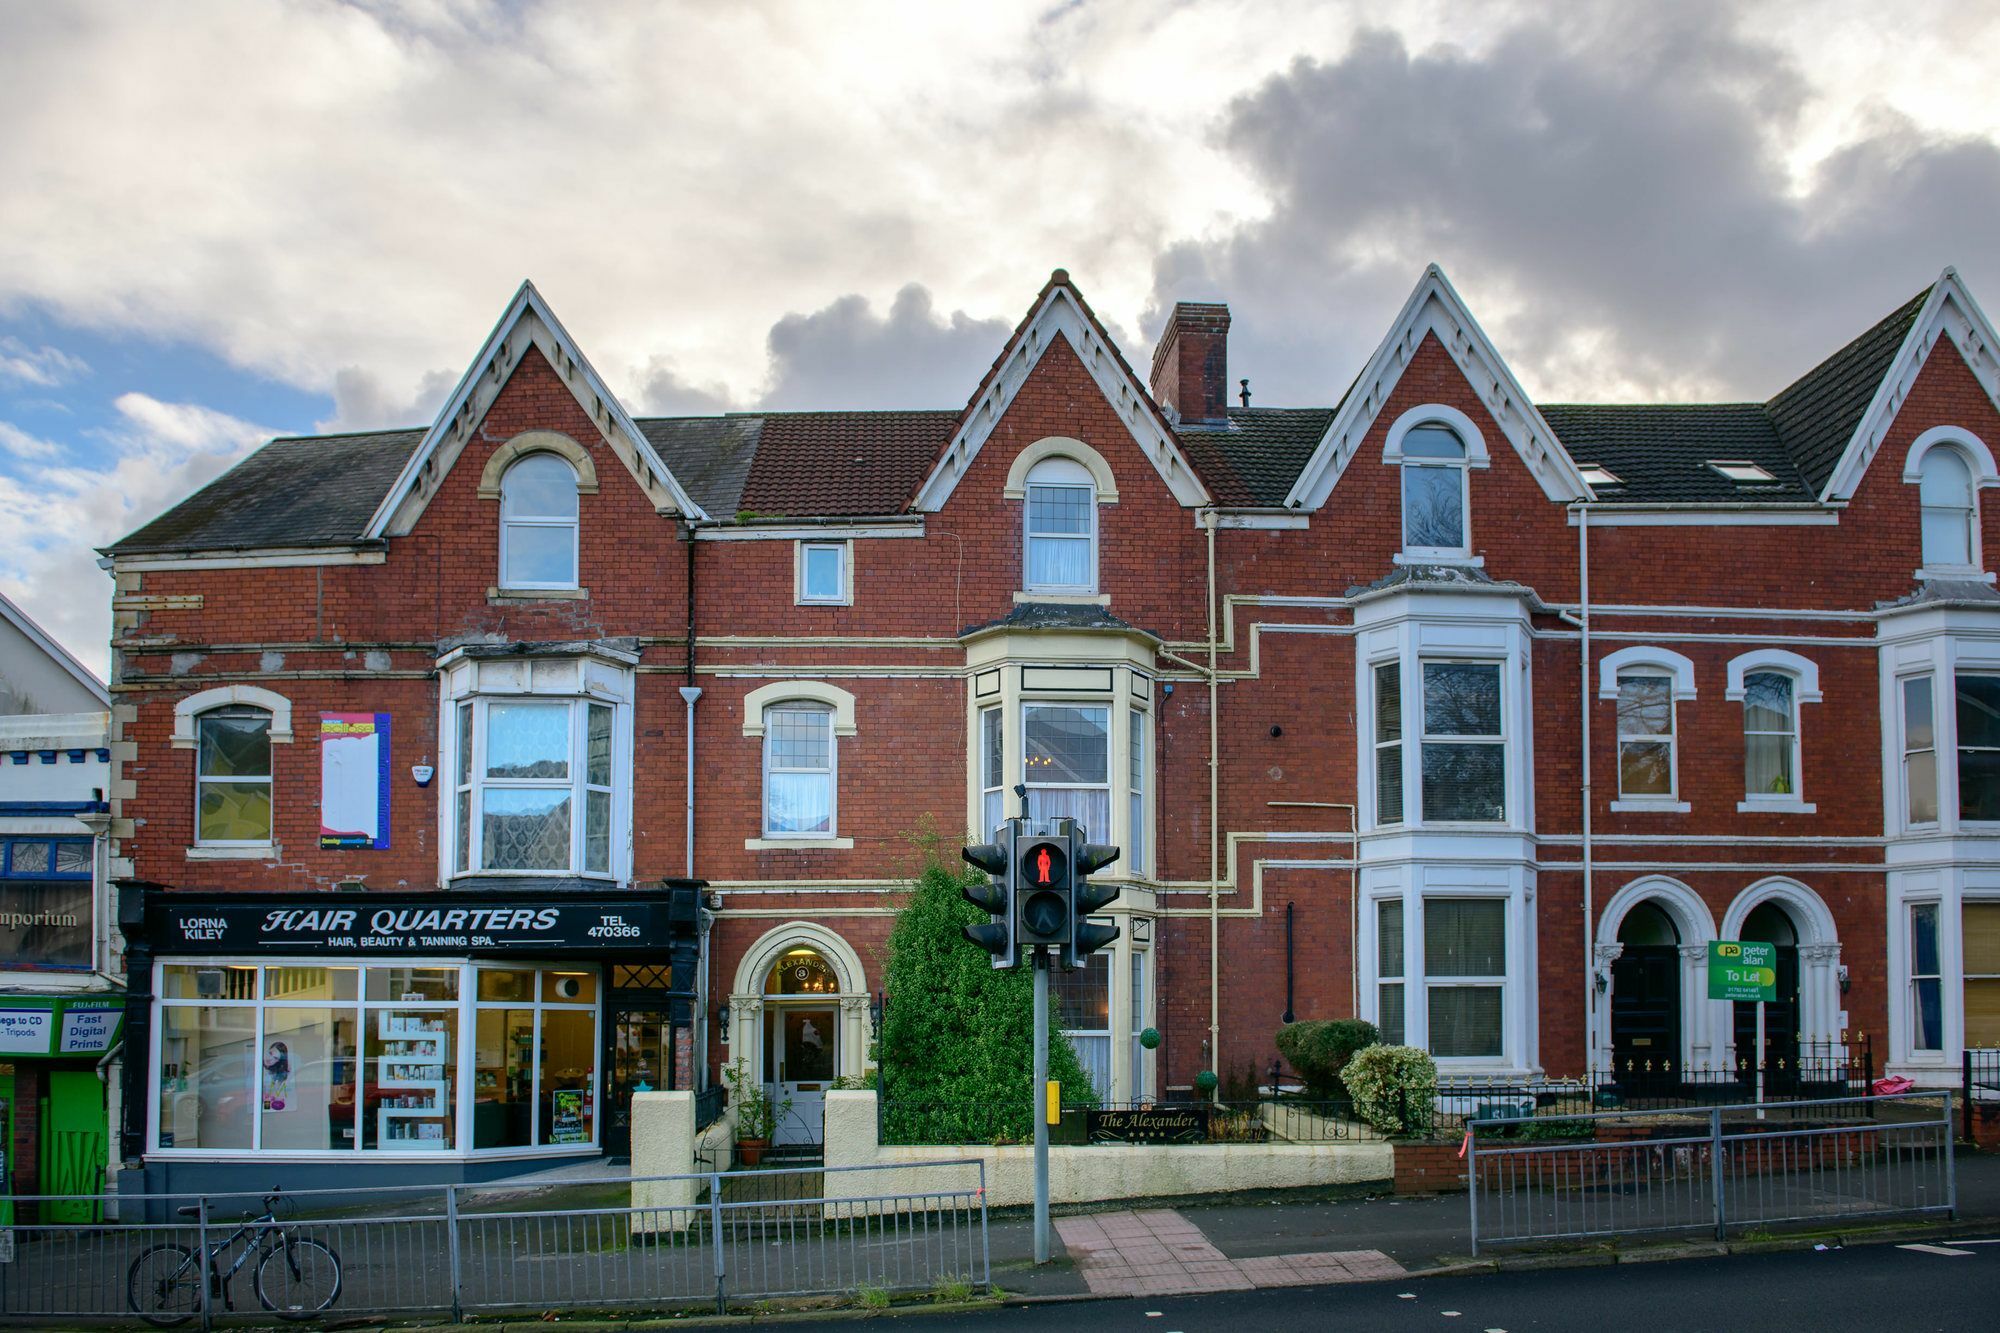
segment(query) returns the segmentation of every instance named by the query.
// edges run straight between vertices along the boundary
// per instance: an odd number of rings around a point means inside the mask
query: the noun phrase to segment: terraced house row
[[[1952,270],[1765,402],[1689,405],[1536,404],[1439,270],[1429,270],[1363,366],[1337,368],[1316,407],[1235,406],[1224,305],[1176,306],[1141,376],[1058,269],[977,384],[934,384],[935,410],[632,417],[532,285],[521,288],[433,424],[377,434],[280,439],[105,553],[117,583],[111,850],[129,991],[123,1155],[156,1189],[244,1179],[283,1158],[287,1180],[489,1176],[624,1147],[634,1089],[710,1086],[734,1060],[793,1098],[780,1140],[817,1137],[819,1092],[865,1070],[890,921],[922,827],[955,840],[1013,813],[1072,816],[1124,851],[1117,945],[1060,986],[1064,1018],[1103,1096],[1129,1101],[1265,1071],[1283,1017],[1365,1016],[1457,1078],[1700,1072],[1867,1044],[1882,1069],[1953,1082],[1965,1047],[2000,1044],[2000,601],[1987,552],[2000,425],[2000,340]],[[1780,991],[1759,1053],[1749,1008],[1705,998],[1709,940],[1777,943]]]

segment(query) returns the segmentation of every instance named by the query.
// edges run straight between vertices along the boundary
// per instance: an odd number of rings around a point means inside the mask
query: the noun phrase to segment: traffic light
[[[1121,892],[1118,886],[1091,883],[1087,876],[1119,859],[1122,850],[1115,846],[1086,843],[1082,831],[1072,829],[1070,837],[1072,844],[1071,854],[1072,880],[1071,907],[1075,923],[1063,955],[1065,966],[1072,970],[1084,968],[1091,954],[1111,943],[1120,934],[1119,927],[1093,924],[1089,919],[1092,914],[1116,900]]]
[[[962,888],[962,897],[992,916],[991,922],[963,927],[965,936],[993,956],[991,965],[995,970],[1016,966],[1014,938],[1014,887],[1012,873],[1016,825],[1010,821],[995,831],[996,842],[966,846],[962,850],[963,859],[992,877],[983,882]]]
[[[1043,945],[1061,947],[1068,943],[1071,914],[1071,839],[1067,836],[1039,836],[1017,837],[1014,848],[1016,916],[1016,944],[1023,948]]]

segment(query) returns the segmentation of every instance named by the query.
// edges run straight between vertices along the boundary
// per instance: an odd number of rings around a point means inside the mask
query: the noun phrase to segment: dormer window
[[[1753,462],[1742,460],[1710,460],[1706,465],[1725,478],[1740,485],[1768,485],[1776,483],[1777,478],[1763,466]]]
[[[1579,464],[1579,474],[1585,483],[1594,488],[1623,485],[1622,479],[1601,464],[1591,463]]]
[[[530,453],[509,467],[501,483],[501,522],[500,545],[501,587],[507,589],[575,589],[578,585],[579,509],[577,473],[566,460],[550,452]]]
[[[1435,422],[1410,429],[1401,438],[1404,551],[1416,555],[1461,555],[1467,550],[1466,523],[1467,452],[1464,444],[1453,430]]]
[[[1036,464],[1028,475],[1025,490],[1025,586],[1027,591],[1078,594],[1095,593],[1097,576],[1097,492],[1091,472],[1081,463],[1067,457],[1049,457]]]

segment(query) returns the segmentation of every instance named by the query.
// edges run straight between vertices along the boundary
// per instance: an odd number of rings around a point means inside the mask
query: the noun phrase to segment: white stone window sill
[[[1609,809],[1616,813],[1689,813],[1692,805],[1685,801],[1666,799],[1626,799],[1611,801]]]
[[[1816,804],[1804,802],[1793,798],[1780,799],[1766,798],[1747,798],[1737,804],[1738,812],[1765,812],[1803,814],[1816,814]]]
[[[254,860],[276,859],[280,853],[277,844],[264,844],[221,846],[193,846],[186,849],[186,859],[193,861]]]
[[[745,840],[746,850],[844,850],[853,848],[854,844],[852,837],[753,837]]]
[[[1110,601],[1109,593],[1090,594],[1074,592],[1039,592],[1030,590],[1013,593],[1013,601],[1017,604],[1043,603],[1108,606]]]
[[[1955,568],[1920,568],[1914,572],[1914,577],[1921,581],[1983,582],[1990,584],[1996,583],[1996,574],[1968,566]]]
[[[797,598],[794,604],[801,607],[837,607],[853,605],[851,598]]]
[[[1452,552],[1428,553],[1420,551],[1397,552],[1392,557],[1392,562],[1397,565],[1418,566],[1460,566],[1474,568],[1484,568],[1484,557]]]
[[[525,589],[489,587],[487,591],[487,599],[492,602],[559,600],[580,600],[589,598],[589,589],[580,587],[573,588]]]

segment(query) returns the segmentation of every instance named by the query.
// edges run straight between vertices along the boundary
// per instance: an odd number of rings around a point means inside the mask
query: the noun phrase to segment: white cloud
[[[58,457],[62,452],[62,447],[54,442],[34,436],[9,422],[0,421],[0,450],[19,458],[32,459]]]
[[[0,382],[10,381],[41,387],[53,387],[81,377],[89,371],[87,363],[82,359],[53,346],[29,347],[16,337],[0,337]]]
[[[143,524],[226,470],[272,433],[266,429],[199,405],[165,402],[141,393],[126,393],[116,400],[121,422],[98,437],[104,457],[89,462],[66,458],[0,475],[0,588],[100,676],[108,670],[111,587],[109,576],[96,567],[95,550]]]

